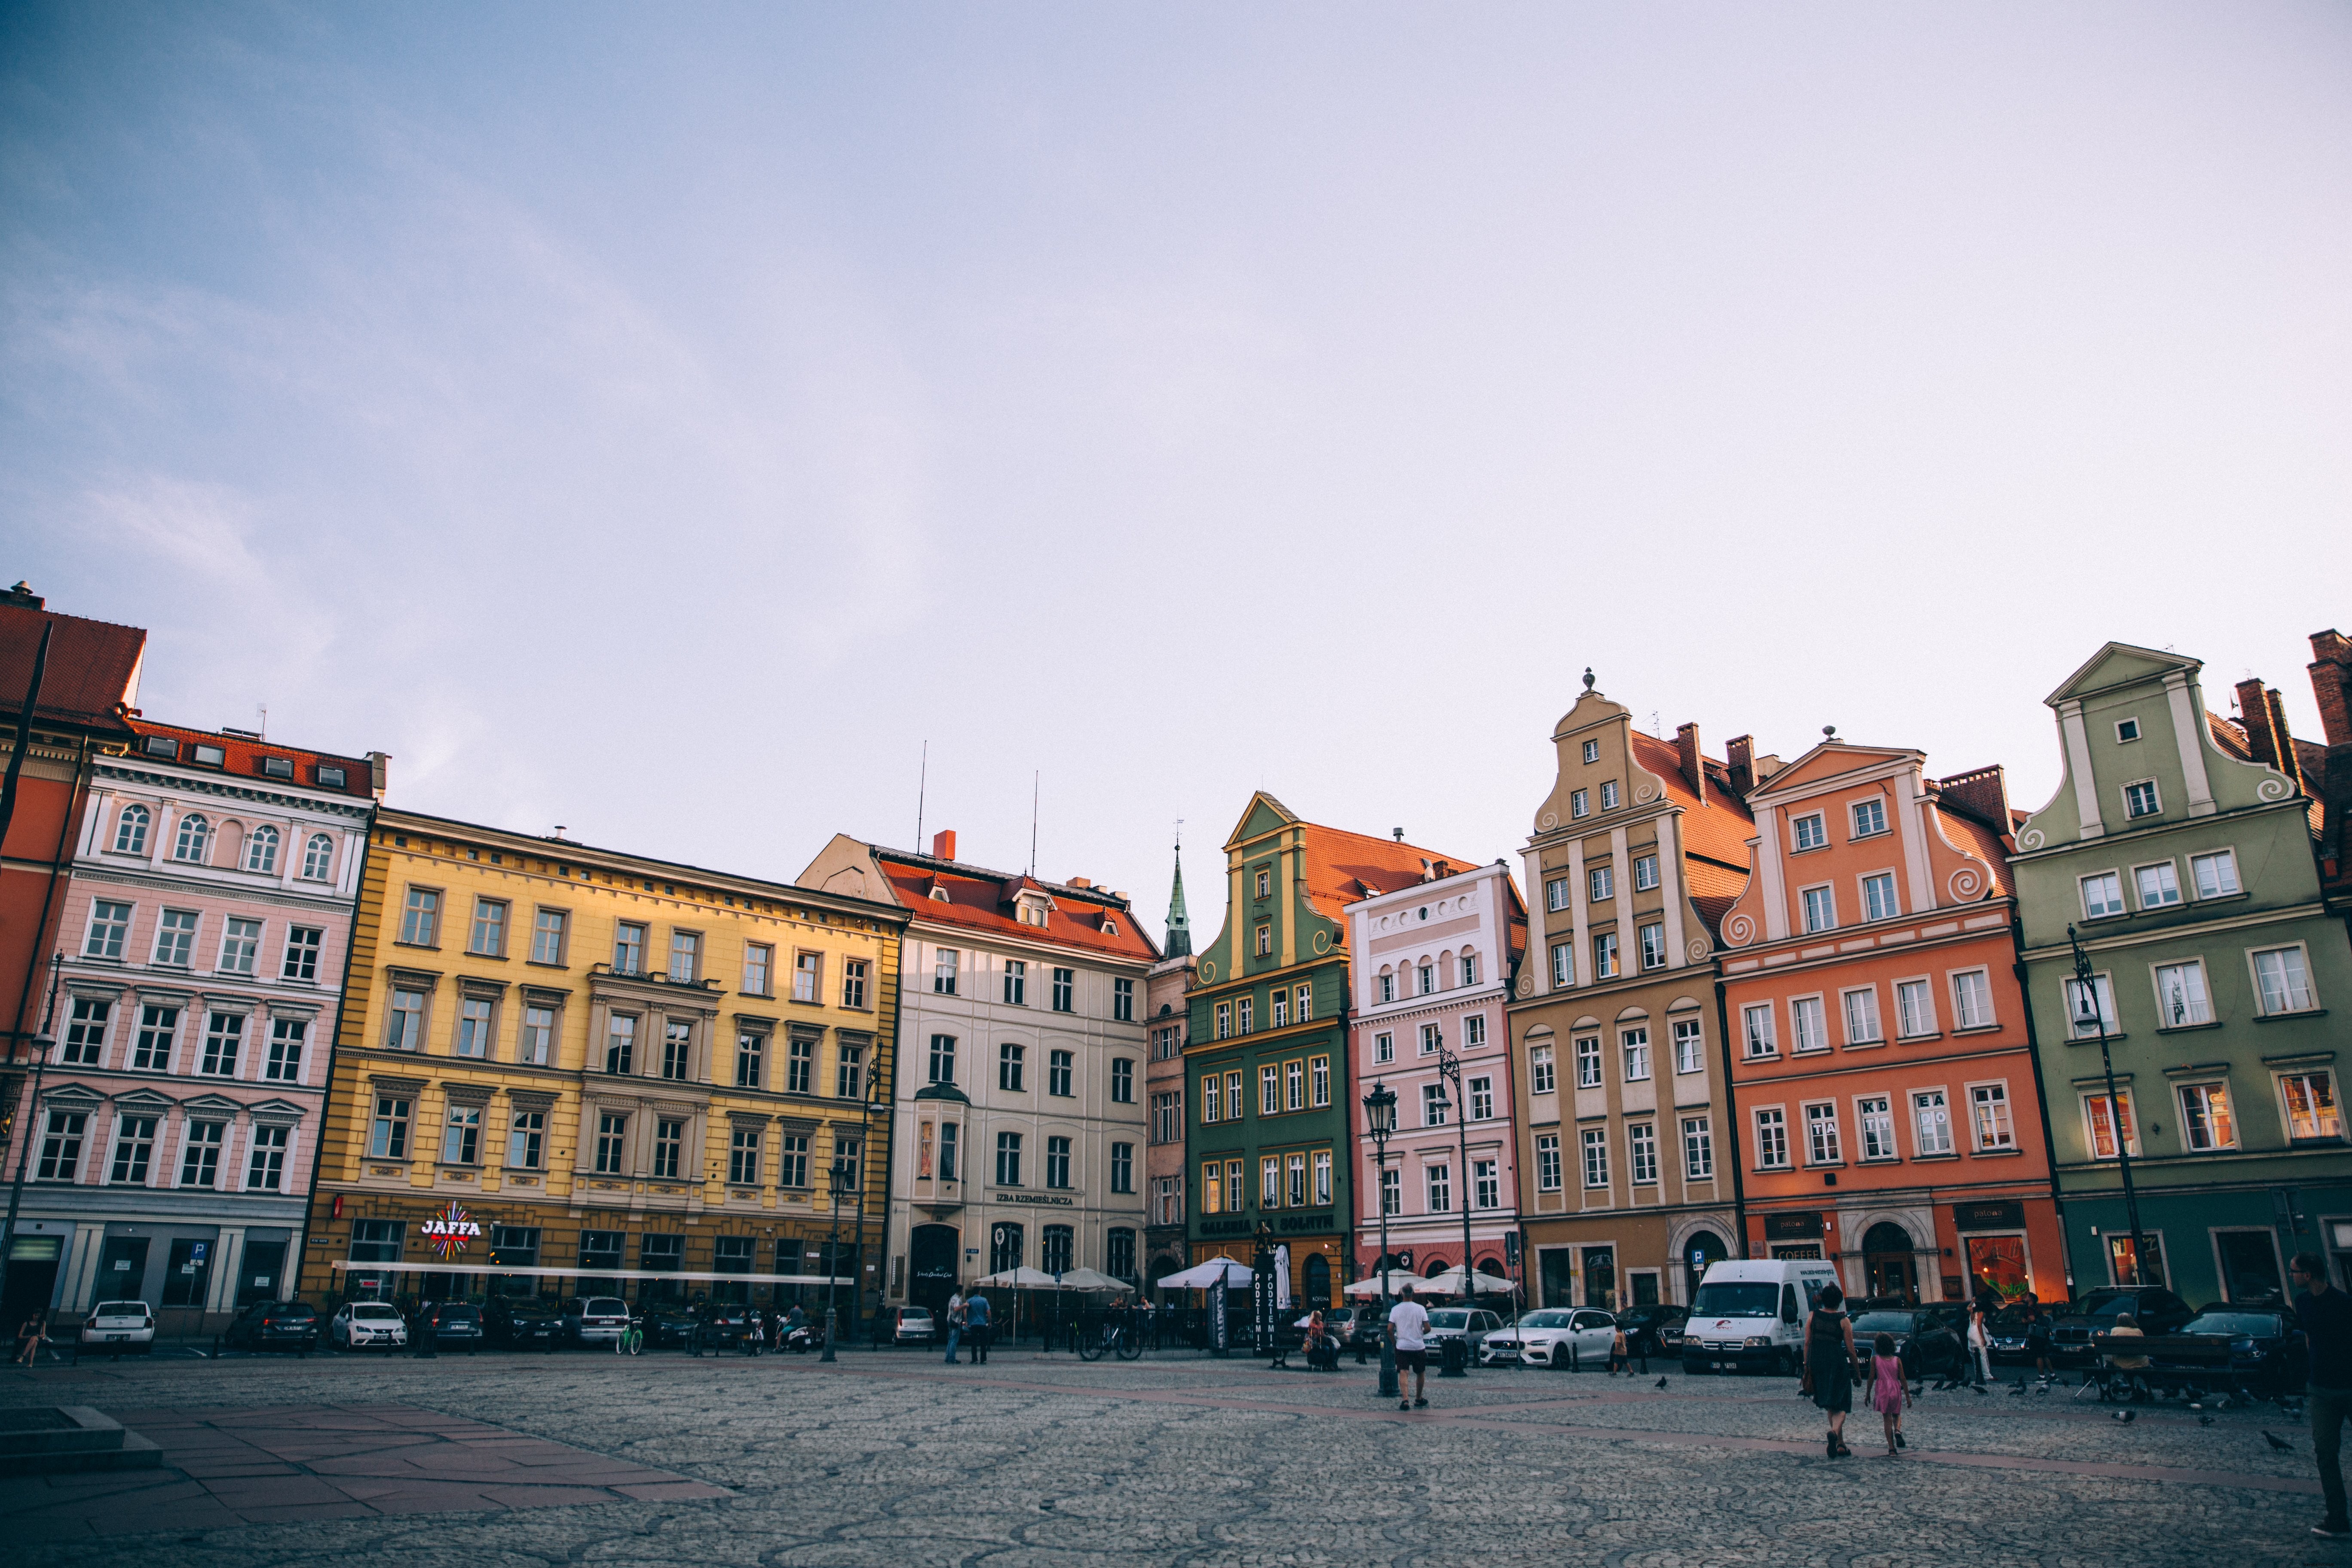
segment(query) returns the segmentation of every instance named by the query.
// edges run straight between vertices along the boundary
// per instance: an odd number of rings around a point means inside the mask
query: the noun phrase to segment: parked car
[[[566,1319],[546,1305],[534,1300],[494,1299],[482,1312],[488,1340],[509,1349],[555,1350],[568,1336]]]
[[[609,1345],[618,1341],[632,1319],[626,1301],[615,1297],[572,1298],[562,1310],[565,1334],[575,1344]]]
[[[1685,1373],[1755,1370],[1780,1375],[1793,1374],[1800,1362],[1803,1320],[1822,1289],[1836,1282],[1835,1266],[1825,1259],[1727,1259],[1710,1265],[1691,1306],[1681,1348]]]
[[[2145,1335],[2168,1334],[2179,1331],[2197,1313],[2170,1289],[2153,1286],[2105,1287],[2091,1291],[2078,1300],[2054,1310],[2053,1360],[2059,1364],[2080,1365],[2093,1361],[2099,1353],[2094,1341],[2114,1330],[2116,1318],[2127,1313]]]
[[[1439,1308],[1429,1312],[1429,1324],[1425,1338],[1433,1355],[1439,1352],[1444,1342],[1450,1339],[1464,1339],[1468,1355],[1475,1361],[1486,1336],[1502,1329],[1502,1320],[1496,1312],[1485,1309]]]
[[[2147,1335],[2143,1342],[2123,1342],[2148,1357],[2152,1366],[2145,1375],[2149,1382],[2162,1386],[2168,1373],[2188,1373],[2181,1381],[2209,1386],[2234,1382],[2257,1394],[2273,1394],[2302,1389],[2306,1373],[2305,1342],[2295,1317],[2275,1306],[2216,1305],[2204,1310],[2175,1333]]]
[[[701,1328],[701,1318],[690,1308],[674,1304],[643,1308],[641,1319],[646,1349],[668,1347],[691,1348]]]
[[[411,1324],[412,1334],[431,1334],[434,1350],[462,1349],[469,1353],[480,1348],[487,1338],[482,1310],[469,1302],[423,1302]]]
[[[1688,1308],[1671,1303],[1654,1303],[1637,1306],[1617,1315],[1617,1321],[1627,1335],[1630,1354],[1636,1356],[1678,1356],[1682,1348],[1683,1326],[1689,1317]]]
[[[2031,1363],[2033,1359],[2028,1349],[2028,1337],[2034,1309],[2020,1304],[2005,1307],[1987,1319],[1988,1346],[1991,1361],[1997,1364],[2007,1363]]]
[[[1916,1307],[1879,1308],[1855,1315],[1852,1323],[1854,1343],[1867,1380],[1874,1361],[1874,1342],[1879,1334],[1890,1334],[1909,1381],[1931,1376],[1944,1378],[1961,1370],[1966,1352],[1964,1309],[1957,1303]]]
[[[699,1321],[698,1331],[688,1344],[691,1353],[698,1357],[707,1351],[715,1353],[732,1349],[755,1356],[761,1353],[765,1344],[763,1328],[756,1313],[747,1305],[721,1303],[706,1307]]]
[[[929,1309],[917,1306],[905,1306],[892,1310],[889,1337],[894,1346],[929,1346],[938,1342],[939,1323]]]
[[[148,1304],[139,1300],[98,1302],[79,1331],[79,1340],[83,1352],[103,1351],[118,1357],[125,1353],[151,1353],[154,1333],[154,1318]]]
[[[353,1301],[345,1303],[331,1316],[325,1334],[331,1347],[354,1351],[369,1349],[398,1350],[408,1344],[407,1325],[396,1307],[383,1301]]]
[[[301,1301],[267,1301],[247,1306],[222,1336],[226,1347],[259,1351],[294,1351],[304,1355],[320,1343],[323,1322],[315,1309]]]
[[[1486,1336],[1480,1359],[1486,1364],[1517,1361],[1525,1365],[1566,1371],[1583,1365],[1605,1365],[1614,1336],[1615,1320],[1608,1313],[1596,1309],[1548,1308],[1524,1314],[1516,1322]]]

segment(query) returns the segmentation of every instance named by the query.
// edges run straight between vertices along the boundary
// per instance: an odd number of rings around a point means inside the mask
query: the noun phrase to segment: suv
[[[574,1343],[611,1345],[618,1341],[629,1323],[631,1315],[626,1301],[615,1297],[573,1298],[565,1304],[562,1313],[564,1332]]]
[[[463,1348],[470,1353],[481,1347],[487,1336],[481,1309],[466,1302],[427,1302],[421,1305],[411,1325],[412,1336],[430,1335],[429,1347],[436,1352],[445,1347]]]
[[[2060,1364],[2081,1364],[2100,1352],[2095,1341],[2112,1331],[2119,1315],[2129,1314],[2144,1335],[2169,1334],[2179,1331],[2196,1312],[2175,1293],[2159,1286],[2124,1286],[2095,1289],[2076,1301],[2054,1310],[2053,1360]]]
[[[305,1354],[319,1344],[322,1330],[321,1321],[316,1310],[300,1301],[266,1301],[250,1304],[231,1324],[222,1337],[226,1347],[251,1350],[290,1350]]]
[[[1428,1312],[1429,1325],[1425,1337],[1432,1351],[1437,1351],[1444,1342],[1450,1339],[1465,1340],[1468,1360],[1475,1362],[1486,1334],[1502,1330],[1502,1320],[1496,1312],[1485,1309],[1452,1307],[1441,1307]]]

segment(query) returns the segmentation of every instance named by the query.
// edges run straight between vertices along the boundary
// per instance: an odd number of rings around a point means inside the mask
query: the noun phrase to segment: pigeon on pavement
[[[1654,1389],[1663,1390],[1668,1388],[1668,1378],[1662,1375],[1654,1385]]]
[[[2130,1424],[2136,1421],[2137,1415],[2136,1410],[2127,1410],[2111,1413],[2111,1420],[2124,1424]]]
[[[2262,1434],[2269,1447],[2274,1450],[2289,1452],[2294,1451],[2294,1446],[2265,1430]]]

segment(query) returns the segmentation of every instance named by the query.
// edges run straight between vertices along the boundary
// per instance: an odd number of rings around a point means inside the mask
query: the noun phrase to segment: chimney
[[[2300,794],[2307,794],[2296,743],[2292,734],[2284,710],[2282,694],[2276,689],[2267,689],[2264,694],[2264,706],[2269,730],[2280,756],[2273,765],[2289,778]]]
[[[1996,764],[1932,782],[1940,797],[1939,804],[1971,817],[2002,834],[2012,832],[2003,766]]]
[[[1428,858],[1424,858],[1420,860],[1421,871],[1421,881],[1425,882],[1433,879],[1432,864]]]
[[[1727,741],[1727,762],[1731,789],[1742,798],[1755,787],[1752,736],[1744,734]]]
[[[26,581],[21,581],[8,590],[5,596],[0,596],[0,603],[26,608],[39,609],[45,607],[45,598],[32,593]]]
[[[2309,637],[2314,658],[2308,668],[2321,718],[2325,741],[2329,747],[2352,745],[2352,641],[2333,628]]]
[[[933,836],[931,853],[934,858],[951,861],[956,858],[957,839],[955,830],[941,830]]]
[[[1393,839],[1400,844],[1404,841],[1404,831],[1401,826],[1392,829]]]
[[[1676,743],[1680,755],[1682,771],[1702,806],[1708,805],[1706,777],[1700,748],[1698,727],[1696,722],[1687,722],[1676,727]]]
[[[1091,889],[1093,885],[1088,878],[1073,876],[1066,879],[1066,886],[1077,889]]]
[[[372,752],[367,754],[371,775],[371,787],[374,797],[381,800],[388,790],[388,763],[391,759],[389,754],[379,752]]]

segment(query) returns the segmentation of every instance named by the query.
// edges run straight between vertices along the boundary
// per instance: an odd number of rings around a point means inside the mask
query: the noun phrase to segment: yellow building
[[[300,1279],[306,1300],[568,1296],[592,1290],[651,1302],[695,1296],[820,1305],[836,1215],[843,1310],[853,1278],[877,1301],[887,1187],[902,911],[880,903],[400,811],[377,816],[358,904]],[[836,1206],[829,1173],[840,1163],[847,1189]]]

